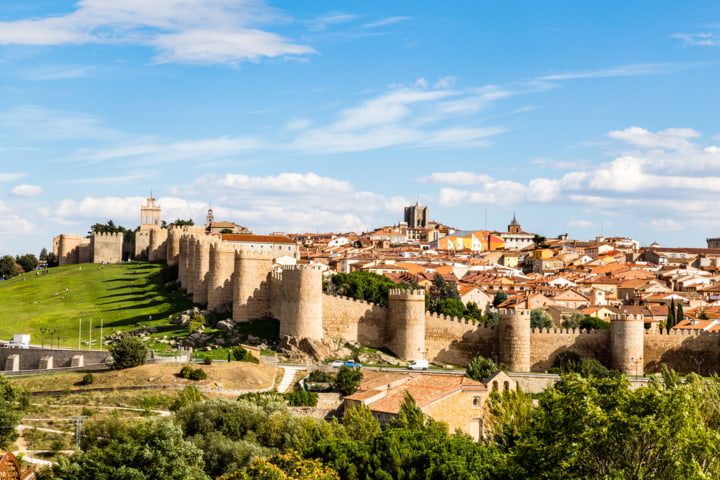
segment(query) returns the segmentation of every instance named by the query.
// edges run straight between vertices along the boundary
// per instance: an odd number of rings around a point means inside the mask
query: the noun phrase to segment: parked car
[[[336,360],[329,363],[328,365],[334,368],[338,368],[344,364],[344,362],[340,360]]]
[[[407,366],[408,369],[415,370],[427,370],[429,366],[429,364],[428,360],[415,360],[410,362]]]
[[[344,360],[343,365],[352,368],[362,368],[362,364],[354,362],[355,361],[345,361]]]

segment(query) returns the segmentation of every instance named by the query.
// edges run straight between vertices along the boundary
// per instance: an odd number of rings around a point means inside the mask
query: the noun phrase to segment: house
[[[486,404],[490,393],[487,384],[498,390],[509,390],[517,388],[515,382],[505,374],[495,374],[488,379],[486,384],[459,375],[427,375],[415,373],[376,372],[368,370],[364,372],[364,376],[358,391],[344,398],[345,405],[358,404],[365,404],[384,428],[392,418],[397,417],[407,391],[411,395],[420,409],[427,415],[437,421],[447,423],[450,432],[458,429],[478,440],[483,437],[488,413]]]
[[[461,301],[466,305],[472,302],[476,303],[480,310],[484,311],[488,305],[492,303],[493,298],[487,294],[482,290],[474,285],[461,284],[457,286]]]

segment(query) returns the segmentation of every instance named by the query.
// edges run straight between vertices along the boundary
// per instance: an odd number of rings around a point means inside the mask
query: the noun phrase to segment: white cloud
[[[456,80],[454,76],[445,76],[437,81],[433,86],[433,88],[437,88],[446,89],[450,88],[455,84],[455,80]]]
[[[466,171],[458,171],[454,172],[437,172],[425,177],[420,177],[416,180],[421,183],[436,183],[450,185],[469,185],[487,183],[493,181],[493,178],[487,175]]]
[[[720,34],[713,32],[705,32],[701,33],[696,33],[692,34],[688,33],[678,33],[670,36],[681,40],[685,46],[715,46],[720,45]]]
[[[43,191],[42,187],[39,186],[23,184],[24,185],[18,185],[12,188],[10,192],[12,196],[25,197],[33,197],[41,195]]]
[[[393,17],[389,17],[372,22],[368,23],[362,25],[362,28],[375,28],[389,25],[409,20],[413,17],[398,16]]]
[[[660,231],[664,232],[669,231],[680,231],[684,229],[682,225],[673,219],[667,218],[662,219],[655,219],[648,222],[641,222],[639,226],[645,229],[655,231]]]
[[[0,183],[14,181],[23,177],[26,174],[18,173],[0,173]]]
[[[327,30],[329,26],[352,22],[360,18],[358,15],[339,12],[333,12],[314,19],[308,23],[308,29],[312,31],[323,31]]]
[[[286,124],[286,129],[291,131],[302,130],[309,128],[313,124],[309,119],[299,118],[298,119],[294,119],[290,121]]]
[[[65,15],[37,19],[0,22],[0,44],[43,45],[94,44],[128,44],[154,47],[157,52],[156,61],[188,63],[221,63],[236,64],[248,60],[315,53],[311,47],[294,43],[279,35],[254,28],[254,25],[276,23],[287,20],[278,11],[257,0],[155,0],[151,2],[136,0],[118,2],[107,0],[85,0],[78,3],[78,9]]]
[[[540,77],[540,80],[561,80],[610,77],[618,77],[648,75],[654,75],[668,73],[692,67],[693,65],[686,64],[666,63],[644,63],[640,64],[633,64],[625,65],[599,70],[592,70],[576,72],[570,72],[548,75]]]
[[[596,228],[596,224],[594,222],[587,220],[572,220],[567,223],[568,228],[578,228],[587,229]]]
[[[691,146],[687,139],[699,137],[701,134],[691,129],[685,128],[671,128],[654,133],[642,128],[633,126],[621,131],[612,131],[608,133],[608,137],[618,140],[643,148],[681,149]]]

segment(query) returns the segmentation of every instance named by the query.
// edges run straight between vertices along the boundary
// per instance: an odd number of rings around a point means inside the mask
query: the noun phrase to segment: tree
[[[581,328],[581,324],[585,317],[585,315],[578,311],[574,311],[569,317],[565,317],[561,323],[563,328],[572,329],[576,329]]]
[[[167,224],[167,222],[163,220],[161,223],[161,228],[167,228],[173,226],[194,226],[194,222],[192,219],[184,220],[179,218],[169,224]]]
[[[119,225],[115,225],[112,220],[108,220],[108,222],[104,224],[100,223],[97,223],[91,226],[88,235],[95,233],[123,233],[123,242],[134,242],[135,238],[135,231]]]
[[[606,321],[594,316],[586,315],[580,323],[580,328],[587,330],[602,330],[610,328],[610,322]]]
[[[259,360],[248,351],[248,350],[241,346],[237,346],[233,348],[232,353],[233,358],[237,361],[241,361],[253,363],[259,363]]]
[[[494,307],[497,307],[508,299],[508,294],[501,290],[498,290],[495,294],[492,303]]]
[[[113,366],[117,369],[124,369],[139,366],[145,364],[147,357],[147,348],[140,338],[128,335],[123,335],[108,347],[114,361]]]
[[[683,306],[681,302],[678,302],[677,307],[675,318],[676,318],[676,324],[683,321],[684,319],[684,315]]]
[[[18,437],[17,433],[15,429],[21,418],[18,401],[20,398],[20,394],[17,388],[13,386],[5,376],[0,375],[0,449],[7,449],[12,442]]]
[[[388,425],[391,428],[401,428],[415,430],[421,430],[425,428],[426,420],[426,416],[417,405],[415,400],[409,391],[405,390],[404,393],[404,397],[397,416],[391,419]]]
[[[33,254],[28,253],[22,256],[16,256],[16,263],[22,267],[25,272],[29,272],[35,269],[38,265],[38,261],[37,257]]]
[[[552,328],[554,324],[553,323],[552,318],[544,309],[540,308],[536,308],[531,311],[531,328]]]
[[[533,242],[535,246],[535,248],[548,248],[548,246],[546,242],[547,238],[538,234],[535,234],[533,238]]]
[[[469,362],[466,368],[466,376],[476,381],[483,382],[494,373],[500,369],[498,365],[491,359],[482,356],[478,356]]]
[[[304,459],[295,451],[286,452],[266,459],[258,458],[247,469],[235,472],[226,476],[220,477],[216,480],[340,480],[337,471],[315,459]]]
[[[668,332],[674,327],[676,323],[675,316],[675,308],[674,299],[672,299],[669,307],[665,324]]]
[[[486,316],[485,320],[485,324],[491,326],[495,326],[499,325],[499,314],[496,312],[491,312]]]
[[[451,317],[463,318],[465,316],[466,308],[462,301],[458,299],[442,299],[438,301],[435,310],[438,313]]]
[[[358,368],[352,368],[344,365],[339,368],[332,388],[345,396],[355,393],[359,387],[363,376],[362,371]]]
[[[388,301],[388,293],[390,289],[399,289],[404,287],[395,283],[387,277],[369,272],[353,272],[349,274],[341,273],[336,274],[331,277],[331,281],[327,285],[328,290],[339,295],[352,297],[358,299],[380,304],[387,305]]]
[[[19,273],[19,267],[13,257],[8,254],[0,259],[0,275],[7,278],[15,276]]]
[[[697,315],[697,317],[698,319],[703,320],[708,320],[709,318],[708,314],[703,310]]]
[[[109,419],[88,421],[83,428],[82,447],[84,451],[76,453],[68,459],[62,458],[52,469],[54,476],[61,479],[86,480],[145,480],[156,479],[179,480],[204,480],[208,478],[203,471],[202,452],[190,442],[183,439],[181,429],[168,417],[147,421],[127,421],[117,416]]]
[[[345,409],[342,419],[342,423],[347,433],[352,440],[358,440],[368,442],[372,440],[381,430],[379,423],[370,410],[366,405],[353,403]]]

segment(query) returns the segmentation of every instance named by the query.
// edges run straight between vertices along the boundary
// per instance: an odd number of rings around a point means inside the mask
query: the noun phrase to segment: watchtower
[[[231,308],[233,295],[232,288],[232,281],[234,266],[234,247],[224,242],[213,242],[210,246],[210,259],[207,285],[207,308],[212,311],[227,311]]]
[[[508,367],[508,371],[521,372],[530,372],[530,311],[522,309],[507,309],[500,309],[499,314],[499,328],[500,362]]]
[[[270,312],[270,295],[268,283],[268,278],[273,268],[273,259],[272,252],[241,249],[235,252],[235,261],[233,289],[233,321],[238,322],[245,322],[262,317]]]
[[[420,360],[425,359],[425,290],[414,290],[390,289],[388,299],[388,307],[389,311],[387,329],[389,339],[388,348],[400,358],[406,360]]]
[[[319,266],[305,266],[291,265],[285,267],[282,273],[280,318],[280,337],[289,336],[319,340],[323,340],[322,313],[322,272]]]
[[[644,317],[641,315],[620,314],[612,317],[610,322],[611,338],[611,347],[613,368],[627,375],[642,373],[644,372],[644,337],[645,333],[644,324]]]

